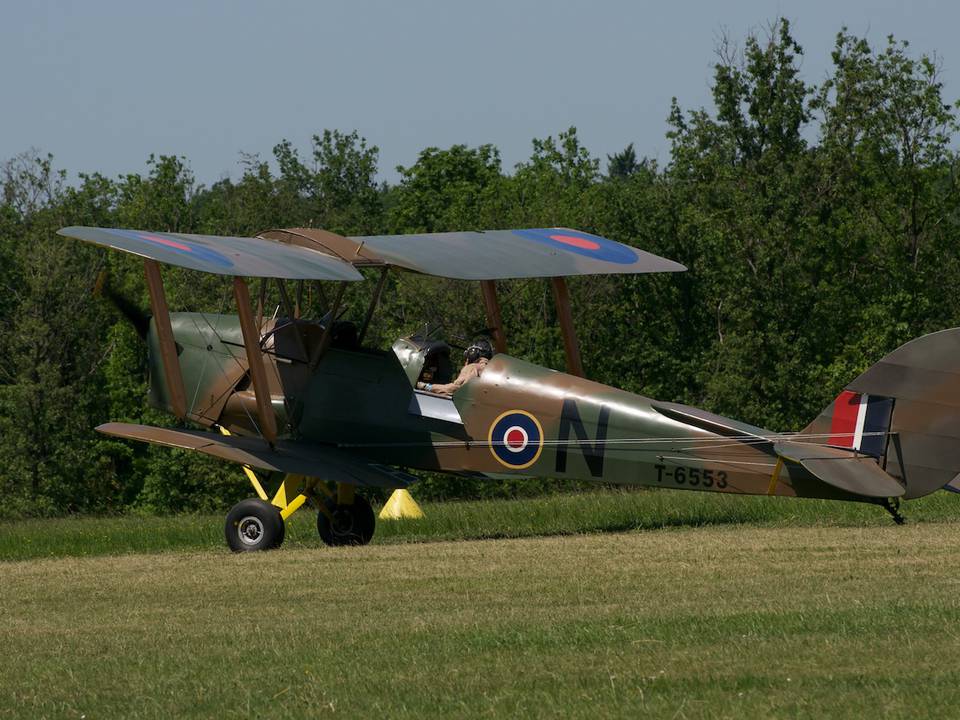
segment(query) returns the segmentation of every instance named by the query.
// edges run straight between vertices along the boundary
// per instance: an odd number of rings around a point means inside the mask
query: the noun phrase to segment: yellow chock
[[[424,517],[423,511],[415,501],[407,490],[403,489],[397,489],[392,494],[381,510],[379,517],[382,520],[393,519],[420,519]]]

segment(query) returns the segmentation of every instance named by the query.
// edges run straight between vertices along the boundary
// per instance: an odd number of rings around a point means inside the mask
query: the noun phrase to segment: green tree
[[[822,118],[817,156],[819,178],[818,213],[831,256],[840,259],[848,275],[843,285],[849,304],[835,307],[835,314],[849,319],[859,332],[840,350],[825,371],[833,384],[884,352],[921,333],[957,323],[960,313],[952,284],[958,270],[957,157],[950,144],[957,130],[956,108],[944,101],[937,63],[929,56],[910,57],[908,44],[889,37],[883,50],[875,51],[866,40],[840,31],[833,53],[834,71],[817,93],[813,106]]]
[[[571,127],[556,138],[533,139],[533,155],[527,162],[518,164],[511,183],[513,197],[511,222],[519,226],[594,226],[590,205],[583,196],[600,178],[599,163],[580,142],[575,127]]]
[[[379,149],[375,146],[368,146],[365,138],[359,136],[356,130],[348,134],[333,130],[324,130],[322,134],[313,136],[314,181],[315,193],[319,206],[321,226],[332,231],[353,234],[371,234],[381,229],[381,192],[376,180],[378,168]]]
[[[715,116],[702,109],[684,116],[675,102],[670,114],[672,158],[667,170],[681,260],[692,269],[685,281],[696,284],[685,292],[687,321],[681,321],[680,340],[698,369],[700,393],[690,399],[724,413],[739,411],[746,419],[777,428],[799,424],[810,410],[803,401],[819,330],[810,320],[819,293],[815,276],[821,260],[804,249],[815,230],[815,219],[806,214],[807,194],[815,190],[803,131],[810,119],[808,99],[812,91],[799,77],[800,48],[792,38],[787,21],[778,21],[764,40],[750,35],[741,54],[722,44],[714,74]]]
[[[390,224],[394,232],[433,232],[501,227],[504,189],[499,151],[489,144],[470,149],[464,145],[455,145],[448,149],[428,148],[421,152],[415,164],[408,168],[398,167],[402,182],[393,190]]]
[[[608,177],[613,178],[626,178],[639,170],[642,164],[638,162],[632,141],[623,151],[607,156],[608,164]]]
[[[288,140],[276,144],[272,163],[242,154],[240,179],[199,186],[184,158],[151,155],[144,171],[111,180],[93,172],[70,185],[49,156],[29,151],[0,165],[0,450],[7,461],[0,475],[4,515],[135,509],[153,513],[222,507],[248,491],[236,469],[198,456],[102,438],[90,429],[107,418],[161,424],[175,421],[145,407],[146,365],[142,341],[107,299],[117,292],[134,306],[148,307],[140,260],[58,238],[56,228],[78,224],[244,235],[274,227],[317,226],[348,234],[567,226],[598,233],[683,262],[689,273],[571,278],[575,320],[588,375],[602,382],[665,399],[684,401],[780,430],[801,427],[865,366],[912,336],[960,323],[960,299],[953,290],[960,267],[960,161],[955,150],[957,107],[944,100],[937,62],[890,38],[879,50],[844,30],[837,36],[831,75],[819,87],[805,83],[800,73],[803,52],[781,19],[737,48],[725,39],[712,77],[712,107],[685,112],[675,99],[669,113],[670,158],[664,165],[637,159],[633,144],[607,159],[607,176],[573,129],[533,142],[530,158],[505,174],[495,146],[426,148],[393,188],[376,181],[378,151],[355,132],[326,131],[314,137],[305,161]],[[382,346],[425,325],[455,343],[470,339],[486,322],[476,285],[393,271],[369,340]],[[499,282],[511,354],[562,369],[564,360],[548,282],[538,279]],[[228,279],[165,267],[169,304],[180,310],[229,311],[232,305]],[[467,497],[527,493],[557,486],[553,482],[480,483],[470,479],[429,478],[419,491],[423,497]],[[361,321],[376,273],[348,290],[348,317]]]
[[[104,472],[88,419],[102,415],[104,409],[100,393],[103,350],[100,344],[100,329],[108,322],[103,308],[93,294],[99,259],[96,250],[67,243],[53,234],[67,216],[82,222],[85,218],[81,211],[71,217],[69,203],[84,195],[83,190],[65,195],[61,182],[63,174],[53,169],[51,159],[36,156],[18,164],[18,172],[5,178],[4,197],[13,199],[12,212],[19,217],[19,233],[12,243],[15,283],[11,289],[16,307],[3,321],[4,354],[0,366],[0,448],[8,462],[1,480],[7,500],[0,512],[34,514],[104,508],[115,500],[119,482],[116,476]],[[3,216],[10,218],[9,204]]]

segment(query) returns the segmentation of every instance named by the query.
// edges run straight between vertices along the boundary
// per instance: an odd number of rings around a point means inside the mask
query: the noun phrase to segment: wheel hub
[[[252,516],[248,516],[241,519],[238,525],[238,534],[241,541],[246,545],[255,545],[262,538],[264,531],[264,526],[259,518]]]
[[[333,511],[332,529],[336,534],[341,535],[349,534],[353,530],[354,524],[354,512],[350,509],[341,509]]]

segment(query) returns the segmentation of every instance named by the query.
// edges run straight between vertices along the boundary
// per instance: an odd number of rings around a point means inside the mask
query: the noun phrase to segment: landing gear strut
[[[904,525],[906,521],[905,517],[900,512],[900,498],[884,498],[881,502],[882,506],[890,513],[894,521],[898,525]]]

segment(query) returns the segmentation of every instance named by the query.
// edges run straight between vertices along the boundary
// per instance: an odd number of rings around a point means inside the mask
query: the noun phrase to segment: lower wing
[[[102,434],[194,451],[222,459],[268,471],[298,474],[361,487],[405,488],[416,481],[416,477],[387,466],[371,462],[338,449],[280,440],[272,449],[262,439],[236,436],[218,436],[206,431],[179,430],[127,423],[107,423],[95,428]]]

